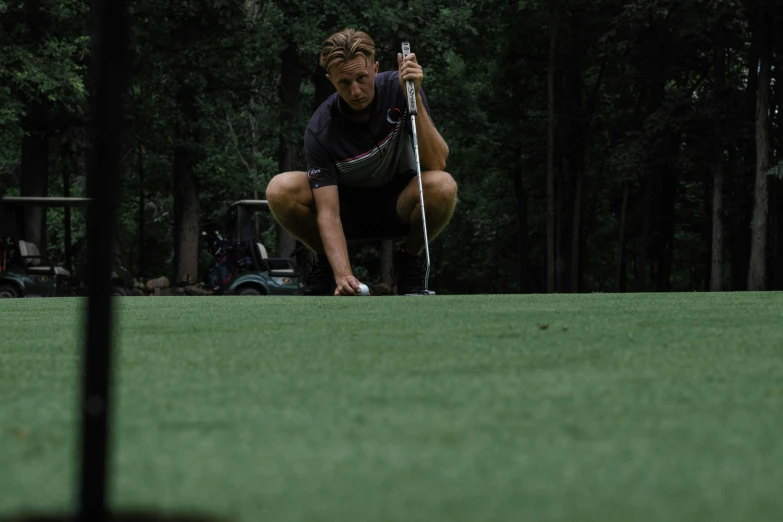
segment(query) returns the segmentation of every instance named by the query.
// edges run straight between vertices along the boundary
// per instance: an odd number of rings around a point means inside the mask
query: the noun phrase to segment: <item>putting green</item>
[[[143,297],[117,299],[118,313],[112,503],[122,509],[150,508],[212,514],[239,521],[574,521],[778,521],[783,505],[783,293],[384,297],[357,298]],[[20,512],[60,512],[74,508],[78,425],[77,406],[83,299],[30,299],[2,301],[0,310],[0,519]]]

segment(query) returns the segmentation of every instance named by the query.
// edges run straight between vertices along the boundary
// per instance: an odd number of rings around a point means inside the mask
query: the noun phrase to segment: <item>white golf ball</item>
[[[369,290],[368,286],[364,284],[360,284],[360,295],[365,296],[369,295]]]

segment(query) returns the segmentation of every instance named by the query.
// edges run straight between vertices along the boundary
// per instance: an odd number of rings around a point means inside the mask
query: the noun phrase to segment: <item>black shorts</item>
[[[413,170],[394,177],[388,184],[377,187],[354,187],[342,186],[338,187],[341,220],[346,239],[395,238],[408,236],[409,225],[401,222],[397,216],[396,209],[399,196],[409,183],[416,175]]]

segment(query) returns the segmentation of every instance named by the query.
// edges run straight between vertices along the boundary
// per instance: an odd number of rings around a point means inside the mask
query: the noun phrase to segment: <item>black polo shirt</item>
[[[308,178],[312,189],[333,185],[360,187],[375,187],[387,184],[396,176],[416,170],[410,121],[405,94],[399,83],[397,70],[378,73],[375,79],[374,107],[369,121],[359,123],[349,119],[346,114],[351,110],[336,92],[315,111],[305,132],[304,141]],[[429,115],[429,107],[424,92],[420,91],[423,106]]]

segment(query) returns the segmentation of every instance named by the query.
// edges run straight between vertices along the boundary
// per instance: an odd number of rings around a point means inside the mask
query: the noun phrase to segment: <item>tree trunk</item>
[[[575,100],[574,113],[582,115],[572,123],[568,147],[570,151],[572,176],[574,185],[573,192],[571,234],[570,259],[571,263],[570,284],[572,293],[577,293],[583,290],[582,278],[584,261],[581,247],[584,243],[583,224],[583,211],[584,187],[586,172],[585,158],[593,115],[595,110],[607,62],[605,58],[600,67],[598,75],[584,106],[581,102],[581,92],[583,88],[582,74],[578,61],[574,63],[573,73],[574,95],[570,97]],[[579,23],[572,29],[575,34],[579,31]]]
[[[653,201],[655,198],[655,190],[653,176],[650,172],[645,172],[642,210],[642,221],[639,240],[639,245],[636,264],[637,291],[643,292],[648,290],[648,277],[649,255],[651,238],[651,234],[653,227]]]
[[[771,227],[770,234],[771,250],[770,279],[771,289],[779,291],[783,289],[783,180],[779,177],[767,177],[770,184],[770,221]],[[775,116],[771,126],[777,132],[772,141],[778,145],[775,156],[779,161],[783,161],[783,124],[783,116],[781,112],[783,108],[783,60],[783,53],[776,53],[777,58],[775,66],[775,89],[772,104],[773,109],[769,112]]]
[[[651,278],[654,274],[654,270],[650,270],[650,260],[657,257],[655,248],[659,246],[661,242],[657,241],[656,232],[659,227],[659,219],[662,208],[660,201],[662,184],[665,184],[664,177],[670,175],[668,171],[674,162],[669,156],[672,150],[669,141],[663,136],[658,136],[656,141],[660,149],[649,151],[650,155],[645,164],[643,197],[642,220],[639,242],[637,265],[637,291],[649,291],[651,287]],[[661,108],[665,100],[667,79],[665,64],[661,61],[652,73],[650,84],[650,103],[646,117],[654,117]]]
[[[529,293],[531,290],[528,257],[528,245],[527,194],[524,187],[521,154],[521,150],[516,150],[514,158],[514,165],[511,175],[514,187],[515,203],[517,219],[518,282],[518,293]]]
[[[572,270],[575,252],[573,251],[574,225],[578,180],[580,176],[583,138],[581,128],[584,117],[582,101],[582,83],[579,62],[579,53],[571,48],[558,61],[558,88],[555,92],[555,96],[559,101],[556,108],[558,123],[556,135],[556,149],[558,153],[558,166],[555,184],[556,270],[555,279],[557,292],[572,292]],[[576,30],[572,30],[569,38],[560,37],[560,47],[573,46],[573,34]],[[571,24],[575,24],[576,15],[570,13]]]
[[[618,235],[617,250],[617,257],[615,275],[615,292],[622,292],[625,290],[624,279],[625,266],[624,262],[625,240],[625,232],[627,211],[627,207],[629,192],[629,183],[626,179],[623,183],[623,188]]]
[[[664,142],[662,165],[654,167],[661,173],[658,177],[659,182],[658,193],[658,212],[656,224],[652,232],[655,256],[655,289],[659,292],[666,292],[671,290],[671,274],[673,263],[676,222],[676,203],[677,187],[679,180],[679,160],[682,138],[680,132],[669,132]]]
[[[583,182],[584,174],[582,168],[578,167],[575,170],[575,184],[572,221],[571,250],[571,269],[570,280],[572,293],[578,293],[580,290],[580,279],[579,275],[580,271],[580,248],[581,232],[582,200]]]
[[[698,236],[705,249],[700,253],[699,260],[702,267],[698,270],[690,270],[690,275],[689,280],[694,290],[697,288],[701,291],[710,291],[710,280],[712,272],[712,253],[713,241],[712,237],[713,231],[712,221],[713,195],[713,182],[715,171],[714,158],[711,157],[709,166],[705,166],[705,170],[703,174],[703,183],[701,189],[702,205],[700,209],[703,215],[699,220],[701,226],[698,227]],[[711,155],[714,151],[715,140],[713,139],[711,146],[714,146]],[[703,272],[704,277],[698,276]]]
[[[27,104],[27,112],[22,121],[23,130],[25,134],[22,142],[20,191],[22,196],[48,196],[49,158],[49,143],[46,125],[47,116],[46,109],[41,103],[32,102]],[[46,208],[41,206],[26,206],[24,210],[24,228],[25,240],[35,243],[38,247],[42,255],[46,255]]]
[[[279,90],[279,98],[281,102],[280,121],[279,155],[278,162],[280,172],[286,172],[300,170],[299,151],[299,133],[298,121],[300,101],[299,94],[302,70],[298,57],[298,50],[295,42],[291,42],[283,51],[281,56],[282,66]],[[276,256],[289,256],[295,250],[296,242],[293,237],[277,224]]]
[[[773,178],[768,180],[770,184],[770,252],[771,266],[769,276],[771,290],[779,291],[783,289],[783,260],[781,249],[783,241],[781,225],[783,227],[783,212],[781,212],[781,203],[783,200],[782,184],[780,179]]]
[[[138,276],[144,278],[146,275],[145,237],[145,201],[144,178],[144,158],[143,147],[139,145],[137,153],[137,164],[139,180],[138,193],[139,197],[137,234],[138,240]]]
[[[48,112],[50,108],[44,101],[31,97],[25,97],[25,114],[22,120],[23,135],[20,170],[20,196],[48,196],[49,151],[48,134]],[[35,53],[42,45],[42,31],[45,26],[41,0],[24,0],[23,5],[24,18],[28,28],[23,44]],[[37,245],[42,255],[46,255],[46,208],[39,206],[27,206],[24,210],[24,223],[23,227],[24,239]]]
[[[551,293],[555,291],[555,196],[554,192],[555,182],[555,141],[556,131],[555,108],[555,84],[557,40],[559,21],[559,0],[552,0],[551,4],[549,57],[547,90],[548,94],[548,108],[547,173],[547,292]]]
[[[666,292],[670,290],[670,282],[673,259],[675,228],[676,197],[678,178],[677,168],[680,138],[678,133],[671,142],[673,156],[670,161],[666,173],[662,178],[662,182],[660,196],[659,237],[657,262],[656,288],[658,292]]]
[[[587,246],[591,241],[592,234],[595,229],[597,215],[604,213],[599,203],[602,199],[602,188],[605,182],[604,172],[605,172],[606,157],[604,155],[600,162],[596,178],[597,181],[592,192],[592,198],[587,208],[587,212],[580,245],[580,259],[578,276],[580,284],[580,291],[585,292],[590,292],[599,290],[604,292],[605,280],[598,282],[597,286],[589,285],[585,284],[584,275],[590,264],[590,251]]]
[[[559,154],[558,160],[556,164],[555,195],[554,207],[555,247],[555,275],[554,279],[555,287],[555,292],[562,293],[565,289],[565,256],[566,258],[564,235],[565,231],[563,214],[564,210],[564,200],[567,183],[567,170],[563,166],[564,161],[563,156]],[[559,130],[557,135],[562,135]]]
[[[747,285],[749,290],[753,291],[764,290],[766,286],[766,266],[768,227],[768,199],[767,172],[769,165],[769,140],[768,115],[770,92],[770,69],[771,47],[769,43],[770,36],[766,20],[760,24],[761,35],[760,46],[761,55],[759,73],[756,118],[756,173],[752,222],[751,247]]]
[[[196,154],[195,148],[200,140],[196,128],[198,117],[195,101],[195,94],[191,86],[181,86],[178,102],[184,127],[178,129],[177,143],[175,147],[173,167],[174,173],[174,278],[175,282],[194,282],[198,280],[198,251],[200,232],[200,207],[197,181],[195,177]]]
[[[628,260],[625,255],[626,251],[628,203],[630,192],[631,180],[627,178],[623,180],[623,188],[618,236],[617,259],[615,270],[615,292],[627,292],[627,272],[626,267]],[[635,132],[640,132],[643,124],[643,110],[645,94],[643,87],[643,80],[640,78],[636,86],[638,93],[635,105],[631,129]],[[612,138],[610,147],[613,148],[617,145],[616,139]],[[631,259],[633,269],[636,269],[634,259]]]
[[[199,216],[200,212],[198,193],[194,172],[194,165],[190,153],[185,146],[180,145],[175,148],[174,159],[174,174],[175,180],[174,189],[175,225],[174,237],[175,251],[175,282],[195,282],[198,277]]]
[[[251,131],[250,150],[250,160],[248,164],[250,167],[250,173],[253,185],[253,199],[259,200],[259,177],[260,167],[258,159],[258,153],[257,149],[258,137],[257,121],[256,116],[257,112],[254,99],[250,99],[250,111],[248,117]],[[256,239],[261,237],[260,217],[258,213],[253,215],[255,234]]]
[[[733,182],[734,190],[732,219],[731,278],[731,288],[735,291],[741,291],[747,288],[748,265],[749,261],[748,253],[751,247],[751,218],[753,203],[753,188],[755,176],[755,143],[754,134],[757,90],[758,86],[758,69],[760,32],[756,17],[751,17],[750,23],[751,41],[746,59],[748,76],[744,99],[742,124],[746,129],[747,139],[741,140],[744,159],[744,167]]]
[[[722,200],[724,173],[723,165],[716,164],[713,177],[712,196],[712,227],[711,250],[710,280],[709,287],[710,291],[717,292],[722,291],[723,267],[723,232],[722,217],[723,207]]]
[[[562,157],[567,159],[567,170],[560,171],[561,188],[567,196],[563,210],[564,220],[560,225],[564,230],[564,242],[562,248],[564,261],[562,283],[563,290],[573,293],[582,292],[582,273],[583,215],[586,193],[586,155],[593,115],[596,108],[607,62],[607,58],[602,61],[596,79],[590,87],[586,88],[583,76],[583,60],[586,50],[579,36],[584,26],[584,16],[578,11],[569,12],[569,31],[568,46],[569,50],[561,61],[560,68],[563,87],[560,91],[562,101],[559,112],[565,116],[561,123],[563,142],[560,150]],[[588,92],[587,96],[582,96],[584,91]]]
[[[714,131],[715,147],[713,152],[715,161],[712,188],[712,229],[710,279],[709,289],[714,292],[722,290],[723,268],[723,225],[722,218],[723,208],[724,158],[724,129],[725,107],[724,95],[725,85],[725,29],[720,25],[717,29],[717,41],[714,62],[715,79],[713,93],[715,107],[714,124]]]
[[[74,162],[73,153],[70,142],[63,140],[61,148],[61,164],[63,188],[63,197],[70,197],[70,172],[73,167]],[[64,214],[64,268],[70,272],[73,272],[72,259],[72,245],[71,222],[71,208],[67,206],[63,208]]]

